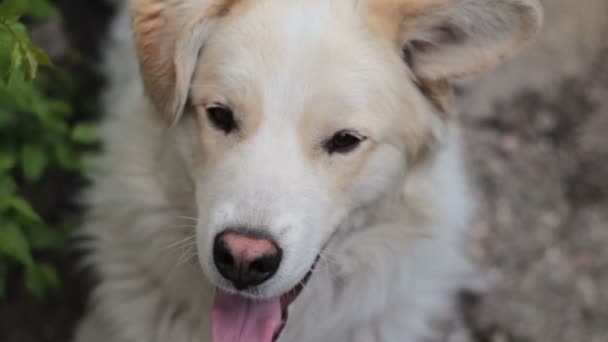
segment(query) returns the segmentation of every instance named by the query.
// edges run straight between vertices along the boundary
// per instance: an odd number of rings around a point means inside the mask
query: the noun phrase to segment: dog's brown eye
[[[214,127],[225,132],[227,135],[233,131],[237,128],[237,124],[235,120],[233,111],[229,108],[225,106],[221,105],[213,105],[206,108],[207,115]]]
[[[329,154],[336,153],[342,153],[342,154],[350,152],[356,148],[362,141],[366,139],[365,137],[362,137],[351,131],[347,130],[343,130],[336,133],[328,140],[324,144],[324,148]]]

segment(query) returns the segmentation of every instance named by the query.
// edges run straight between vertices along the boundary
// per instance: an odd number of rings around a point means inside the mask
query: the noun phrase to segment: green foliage
[[[58,12],[48,0],[4,0],[0,4],[0,299],[8,293],[9,274],[22,274],[24,287],[35,297],[42,298],[48,291],[60,285],[60,279],[54,266],[37,258],[42,252],[60,251],[64,248],[69,231],[61,222],[52,224],[43,219],[32,204],[25,189],[36,189],[36,185],[43,181],[51,170],[66,170],[83,173],[89,146],[98,140],[92,125],[75,119],[72,104],[67,99],[76,90],[75,81],[69,73],[53,66],[48,56],[30,40],[27,29],[21,20],[25,17],[36,20],[57,16]],[[28,192],[31,197],[34,190]]]

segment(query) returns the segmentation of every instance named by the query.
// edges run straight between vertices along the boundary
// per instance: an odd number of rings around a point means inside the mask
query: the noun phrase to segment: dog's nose
[[[223,277],[232,282],[235,287],[240,290],[262,284],[273,276],[278,269],[282,258],[282,251],[273,240],[251,234],[227,231],[217,235],[214,242],[213,253],[214,262],[219,272]]]

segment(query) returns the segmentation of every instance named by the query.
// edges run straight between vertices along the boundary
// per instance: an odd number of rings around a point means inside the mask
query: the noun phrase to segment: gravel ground
[[[544,0],[547,10],[547,26],[534,46],[515,60],[488,75],[458,84],[460,119],[465,129],[471,173],[479,191],[482,212],[473,225],[471,255],[479,266],[484,289],[466,290],[459,296],[460,307],[456,318],[446,324],[446,335],[441,342],[608,342],[608,265],[608,147],[605,136],[608,131],[608,31],[608,0]],[[73,256],[49,256],[60,261],[68,286],[42,303],[27,298],[14,283],[11,298],[0,304],[0,342],[65,342],[82,309],[85,287],[77,280],[83,278],[73,271]],[[75,46],[94,56],[105,21],[112,11],[98,1],[59,0],[66,10],[67,35],[58,25],[50,25],[38,33],[54,49],[52,54],[60,56],[59,44]],[[99,87],[97,78],[91,75],[91,81]]]
[[[490,285],[488,291],[480,293],[470,292],[463,295],[464,318],[476,341],[596,342],[608,341],[608,297],[603,290],[608,286],[608,145],[604,143],[608,124],[608,64],[602,63],[608,56],[605,52],[588,72],[578,77],[565,79],[555,84],[558,89],[551,95],[535,90],[523,90],[507,101],[495,103],[491,115],[477,116],[470,114],[463,117],[471,163],[483,205],[482,214],[473,226],[473,255]]]
[[[484,291],[466,291],[461,296],[461,313],[445,342],[608,342],[608,245],[608,111],[608,24],[605,19],[608,14],[608,3],[604,0],[567,1],[563,0],[546,0],[547,23],[537,42],[516,60],[482,78],[459,85],[461,118],[465,129],[471,169],[483,205],[481,214],[474,224],[472,236],[472,256],[479,265],[488,288]]]

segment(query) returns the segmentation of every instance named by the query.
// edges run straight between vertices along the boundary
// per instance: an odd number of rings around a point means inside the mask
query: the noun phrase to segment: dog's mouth
[[[316,262],[308,273],[294,288],[279,296],[268,299],[255,299],[225,292],[219,288],[217,290],[211,318],[211,328],[212,342],[272,342],[278,339],[287,321],[289,305],[293,303],[299,295],[313,272]]]

